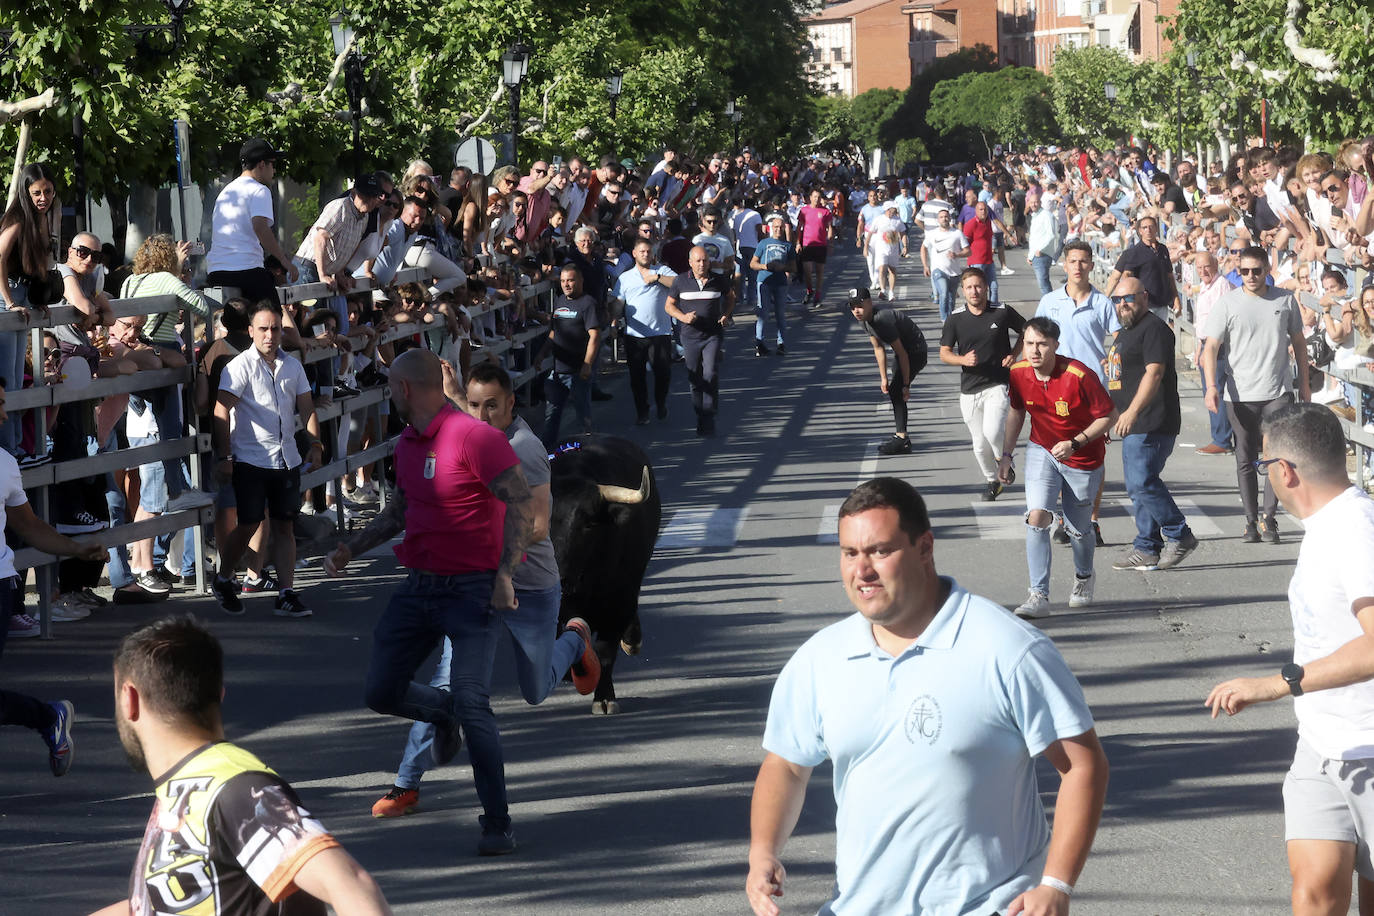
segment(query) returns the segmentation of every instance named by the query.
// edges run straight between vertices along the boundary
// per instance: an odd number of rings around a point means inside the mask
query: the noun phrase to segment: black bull
[[[594,698],[592,714],[613,714],[619,711],[612,679],[618,648],[633,656],[639,651],[642,638],[638,610],[639,591],[657,539],[661,518],[661,500],[649,457],[633,442],[613,436],[587,435],[561,446],[551,463],[551,513],[550,531],[562,580],[560,624],[575,616],[585,618],[594,634],[594,646],[602,667]]]

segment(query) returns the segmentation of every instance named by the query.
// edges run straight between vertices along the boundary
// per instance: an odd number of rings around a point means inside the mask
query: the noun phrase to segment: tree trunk
[[[128,203],[128,228],[124,248],[126,259],[132,260],[135,253],[147,237],[157,233],[158,195],[157,189],[143,184],[136,184],[131,188]]]

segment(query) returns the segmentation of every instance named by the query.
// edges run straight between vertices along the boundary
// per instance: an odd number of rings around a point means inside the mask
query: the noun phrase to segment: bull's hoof
[[[642,644],[638,642],[631,643],[621,639],[620,644],[621,650],[628,656],[635,656],[639,654],[642,648]]]
[[[613,700],[594,700],[591,709],[591,714],[595,716],[602,715],[617,715],[621,712],[619,702]]]

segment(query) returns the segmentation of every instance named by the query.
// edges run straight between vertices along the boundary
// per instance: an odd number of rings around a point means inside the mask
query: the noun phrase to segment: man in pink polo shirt
[[[500,613],[517,607],[511,576],[534,532],[531,493],[513,449],[503,433],[455,408],[444,396],[441,363],[430,351],[415,349],[398,356],[389,371],[393,402],[408,424],[395,450],[396,496],[379,517],[326,558],[325,571],[338,576],[355,553],[364,553],[405,530],[395,556],[410,572],[374,628],[372,656],[366,684],[366,702],[372,710],[435,724],[434,763],[439,766],[453,760],[461,746],[459,724],[467,737],[476,790],[484,809],[478,850],[481,855],[500,855],[516,849],[509,814],[500,737],[490,703],[490,685]],[[452,684],[447,691],[412,680],[416,671],[445,635],[452,643]]]
[[[543,230],[552,200],[548,187],[554,175],[545,160],[538,160],[532,164],[530,173],[521,179],[517,189],[527,194],[527,211],[522,233],[516,232],[521,241],[528,244],[539,237]]]

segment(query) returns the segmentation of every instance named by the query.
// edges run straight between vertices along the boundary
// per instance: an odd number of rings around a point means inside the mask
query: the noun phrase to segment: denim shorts
[[[168,500],[164,464],[160,460],[138,466],[140,484],[139,507],[146,512],[160,515],[166,511]],[[158,436],[151,437],[130,437],[128,441],[131,448],[142,446],[158,444],[161,440]]]

